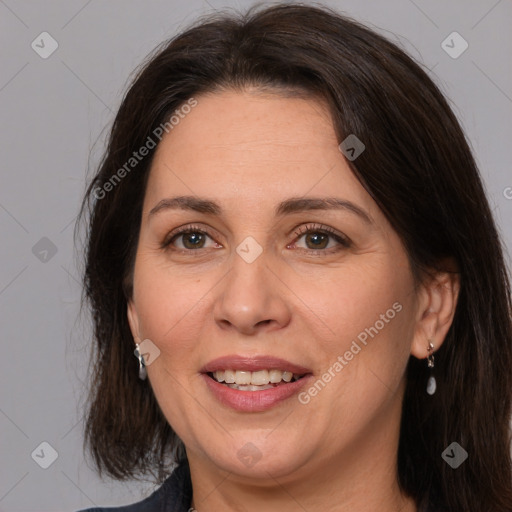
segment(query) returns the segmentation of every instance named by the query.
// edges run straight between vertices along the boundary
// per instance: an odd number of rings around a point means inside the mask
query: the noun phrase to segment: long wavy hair
[[[506,512],[512,511],[511,427],[512,375],[512,341],[510,279],[506,269],[503,248],[472,153],[460,125],[444,97],[425,71],[396,45],[360,24],[326,8],[284,4],[270,7],[252,9],[245,14],[221,14],[204,19],[156,49],[138,71],[121,104],[111,130],[106,151],[84,199],[81,218],[87,221],[84,281],[84,298],[92,312],[94,335],[83,447],[91,454],[97,470],[119,480],[152,474],[161,482],[169,473],[172,462],[184,458],[183,446],[161,412],[148,381],[139,381],[133,341],[126,314],[147,178],[155,148],[128,172],[119,172],[153,132],[192,97],[222,89],[242,90],[249,86],[269,89],[279,94],[298,92],[327,102],[340,143],[350,133],[365,142],[366,150],[350,165],[354,174],[385,214],[405,246],[415,278],[451,259],[460,273],[461,287],[453,323],[436,357],[437,393],[431,397],[424,392],[428,376],[425,361],[409,358],[397,459],[399,484],[421,506],[429,505],[439,511]],[[455,440],[468,452],[468,460],[453,470],[440,455]]]

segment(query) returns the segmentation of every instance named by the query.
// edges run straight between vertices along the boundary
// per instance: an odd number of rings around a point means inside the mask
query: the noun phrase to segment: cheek
[[[212,286],[206,279],[195,276],[181,276],[160,267],[153,260],[141,258],[135,267],[134,286],[134,299],[139,319],[141,335],[151,340],[158,346],[164,355],[171,352],[176,356],[181,351],[190,351],[197,343],[201,326],[200,317],[204,318],[208,289]]]
[[[344,404],[327,413],[345,421],[347,408],[355,413],[352,420],[364,421],[355,411],[358,404],[366,404],[367,410],[359,412],[364,416],[380,408],[398,389],[408,360],[414,325],[414,296],[410,293],[413,288],[411,275],[403,269],[399,272],[391,259],[384,258],[379,264],[353,266],[333,275],[330,279],[317,281],[314,290],[305,295],[307,287],[306,279],[302,280],[302,288],[297,290],[297,295],[308,296],[307,305],[322,320],[316,324],[323,326],[324,335],[317,338],[315,357],[320,364],[319,370],[320,378],[326,385],[319,383],[317,387],[323,396],[314,407],[322,409],[321,402]]]
[[[364,340],[365,336],[372,340],[371,334],[397,333],[405,327],[403,309],[409,301],[409,294],[412,286],[409,276],[405,271],[397,272],[396,266],[388,258],[382,257],[379,262],[375,256],[366,258],[369,264],[365,264],[363,258],[358,262],[327,273],[323,270],[316,276],[309,276],[305,274],[294,282],[294,292],[304,302],[303,311],[306,316],[308,309],[311,319],[316,318],[324,340],[324,349],[330,352],[338,352],[348,349],[352,340],[359,339]]]
[[[320,316],[328,334],[317,339],[315,355],[320,364],[317,381],[302,396],[303,403],[307,402],[315,413],[324,417],[331,436],[356,436],[362,427],[394,406],[408,360],[413,331],[414,302],[410,290],[410,282],[407,275],[399,276],[386,266],[372,272],[367,268],[352,271],[324,283],[321,290],[309,295],[308,305]]]
[[[143,339],[150,339],[160,350],[159,359],[148,367],[149,380],[156,398],[170,423],[180,433],[187,430],[183,423],[190,393],[185,391],[197,377],[197,355],[200,349],[201,329],[207,314],[205,310],[208,287],[207,279],[194,278],[175,275],[151,261],[141,258],[140,263],[135,269],[134,290],[134,299],[139,319],[140,334]],[[200,414],[194,421],[202,421]]]

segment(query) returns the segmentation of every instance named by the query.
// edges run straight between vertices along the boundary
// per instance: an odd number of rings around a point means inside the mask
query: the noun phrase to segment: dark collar
[[[161,487],[156,491],[160,496],[156,503],[159,508],[153,508],[152,511],[167,512],[188,512],[191,506],[192,496],[192,487],[190,475],[189,462],[185,460],[176,467],[171,475],[165,481]]]

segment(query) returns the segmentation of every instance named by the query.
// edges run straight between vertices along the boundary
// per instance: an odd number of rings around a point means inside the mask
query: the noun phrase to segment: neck
[[[194,492],[190,512],[210,512],[214,511],[245,512],[297,512],[297,510],[320,510],[342,512],[399,512],[418,512],[414,500],[402,494],[396,481],[377,479],[369,474],[364,481],[357,481],[353,478],[347,479],[343,482],[335,476],[336,468],[324,468],[322,472],[315,478],[290,484],[279,478],[269,477],[269,481],[254,483],[242,482],[229,473],[217,473],[217,478],[203,481],[200,485],[193,484]]]

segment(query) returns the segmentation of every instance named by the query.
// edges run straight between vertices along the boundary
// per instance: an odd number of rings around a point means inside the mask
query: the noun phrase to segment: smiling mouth
[[[221,370],[207,373],[208,376],[217,382],[230,388],[242,391],[260,391],[273,388],[293,382],[303,378],[306,374],[295,374],[291,372],[277,369],[271,369],[267,370],[261,370],[252,372],[243,370]]]

